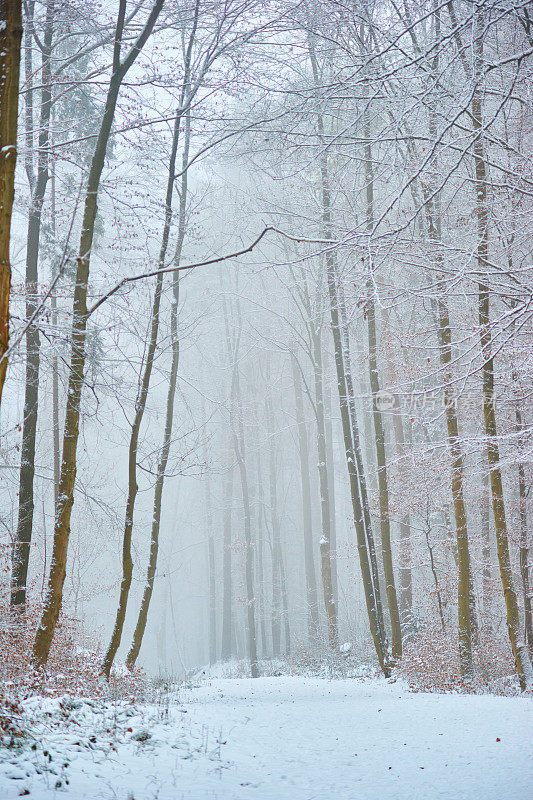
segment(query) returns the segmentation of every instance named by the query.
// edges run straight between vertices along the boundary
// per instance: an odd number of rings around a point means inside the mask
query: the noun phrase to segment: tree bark
[[[484,464],[484,470],[481,481],[480,518],[482,545],[482,585],[483,607],[483,622],[489,632],[492,628],[492,565],[490,531],[490,504],[491,500],[490,496],[489,475]]]
[[[0,404],[7,370],[9,338],[9,304],[11,280],[10,248],[12,211],[14,199],[14,184],[17,153],[17,131],[20,63],[23,30],[22,23],[22,0],[1,0],[0,5],[0,189]]]
[[[448,305],[446,300],[444,279],[442,276],[436,286],[437,332],[440,362],[443,368],[444,400],[448,442],[451,460],[451,488],[454,510],[457,544],[458,586],[459,665],[462,678],[470,679],[473,673],[471,614],[470,595],[470,562],[466,508],[464,497],[464,454],[460,443],[458,416],[452,369],[452,335]],[[423,187],[423,191],[429,239],[436,251],[434,256],[438,272],[442,274],[442,240],[440,198],[437,188],[440,181],[438,166],[434,157],[433,162],[432,188],[435,192],[434,198],[428,188]],[[430,136],[437,137],[435,109],[430,105],[429,114],[429,128]],[[440,33],[440,18],[438,10],[435,17],[436,21],[435,40],[438,41]],[[438,67],[438,48],[433,61],[432,69],[435,74]]]
[[[388,486],[385,445],[385,432],[382,414],[377,402],[380,389],[377,356],[377,342],[372,255],[372,240],[374,225],[374,174],[372,157],[371,132],[368,104],[366,105],[364,116],[366,201],[366,213],[369,259],[367,285],[366,312],[368,332],[369,363],[369,376],[372,402],[377,468],[382,556],[387,600],[391,623],[392,645],[392,655],[395,660],[402,657],[402,636],[395,582],[392,553]]]
[[[492,338],[490,318],[490,290],[488,282],[489,213],[487,198],[487,172],[483,131],[482,80],[484,66],[483,62],[484,22],[485,16],[481,8],[476,8],[474,14],[474,33],[473,37],[475,86],[472,99],[472,114],[474,138],[473,144],[475,168],[475,204],[477,220],[477,263],[479,274],[486,277],[478,283],[478,308],[482,365],[483,401],[483,415],[486,435],[492,500],[499,566],[506,607],[508,632],[520,685],[523,690],[533,686],[533,671],[527,648],[520,631],[520,622],[517,599],[513,584],[501,470],[495,409],[494,382],[494,357],[492,353]]]
[[[18,523],[13,546],[13,563],[11,583],[11,609],[24,613],[26,602],[26,588],[33,526],[35,461],[40,360],[40,345],[38,324],[34,322],[29,324],[26,333],[26,363],[25,394],[19,484],[19,498]],[[51,56],[54,10],[54,0],[48,0],[42,48],[42,83],[40,113],[37,176],[32,182],[27,237],[26,262],[26,319],[31,320],[36,312],[38,301],[38,267],[42,213],[48,178],[48,154],[51,108]],[[33,109],[30,118],[27,114],[24,121],[32,127],[26,134],[33,133]],[[32,37],[31,20],[26,35]],[[33,154],[29,153],[27,157],[33,161]],[[31,38],[28,46],[31,50]]]

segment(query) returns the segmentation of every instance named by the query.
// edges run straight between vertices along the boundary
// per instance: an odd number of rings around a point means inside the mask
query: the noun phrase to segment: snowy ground
[[[33,720],[32,735],[21,752],[0,749],[0,798],[4,800],[24,796],[37,800],[63,797],[75,800],[327,800],[527,800],[533,796],[533,702],[530,698],[409,693],[401,684],[383,681],[327,680],[293,677],[211,680],[181,692],[169,702],[137,709],[122,703],[105,705],[53,700],[42,702],[27,700],[25,715]]]

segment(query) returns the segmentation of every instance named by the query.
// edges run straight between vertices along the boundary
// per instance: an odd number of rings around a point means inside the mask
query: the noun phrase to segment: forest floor
[[[166,695],[157,703],[134,704],[123,701],[31,698],[23,703],[24,712],[18,724],[28,730],[20,746],[0,750],[0,797],[4,800],[25,796],[37,800],[66,797],[81,800],[378,800],[524,800],[533,796],[533,699],[522,697],[413,693],[401,683],[382,680],[332,680],[287,676],[255,679],[208,679]]]

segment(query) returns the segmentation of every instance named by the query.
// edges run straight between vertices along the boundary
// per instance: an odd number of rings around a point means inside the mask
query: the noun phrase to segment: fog
[[[223,660],[257,672],[353,660],[389,672],[400,660],[423,673],[428,640],[444,655],[435,672],[497,680],[515,667],[523,684],[531,638],[531,361],[530,86],[530,34],[526,9],[497,3],[455,4],[458,19],[434,4],[283,2],[166,2],[143,48],[134,46],[154,4],[144,2],[126,23],[121,59],[136,55],[122,79],[97,189],[88,192],[109,103],[117,4],[57,3],[51,24],[44,1],[33,4],[35,37],[25,32],[19,108],[19,145],[12,226],[11,350],[1,406],[0,487],[4,619],[18,585],[11,572],[30,548],[23,603],[31,623],[50,638],[33,649],[37,665],[46,663],[57,621],[75,619],[73,641],[104,659],[117,624],[120,642],[106,669],[122,669],[133,642],[142,603],[146,613],[134,663],[152,676],[180,678]],[[41,214],[37,282],[27,268],[39,159],[46,161],[47,178]],[[89,251],[83,245],[91,196],[99,206]],[[53,28],[49,78],[39,43],[50,23]],[[38,332],[38,373],[27,373],[29,338]],[[52,91],[51,115],[43,139],[42,114],[47,79]],[[66,549],[65,584],[53,580],[63,545]],[[31,408],[37,414],[34,455],[27,425]],[[73,351],[86,359],[81,372],[72,366]],[[122,580],[124,625],[117,621]],[[28,379],[38,391],[37,400],[28,400]],[[64,427],[68,408],[80,417]],[[35,474],[22,477],[21,459]],[[85,325],[82,344],[71,335]]]

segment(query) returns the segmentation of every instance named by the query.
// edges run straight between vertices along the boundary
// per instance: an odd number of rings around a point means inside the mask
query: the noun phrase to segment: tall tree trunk
[[[243,509],[245,544],[246,619],[248,647],[251,678],[259,677],[259,667],[257,655],[256,625],[255,620],[254,566],[254,549],[251,528],[251,511],[245,450],[245,441],[241,402],[239,374],[238,353],[242,324],[239,306],[236,315],[239,327],[236,333],[236,340],[233,347],[231,341],[227,306],[224,300],[223,306],[228,354],[233,359],[233,368],[230,407],[230,415],[233,445],[240,478]]]
[[[54,485],[54,508],[57,508],[59,493],[60,467],[61,456],[60,451],[59,393],[59,368],[56,344],[52,356],[52,414],[53,436],[53,463]],[[56,238],[56,227],[55,218],[56,214],[55,171],[55,164],[52,162],[51,173],[51,220],[52,238],[55,244]],[[56,337],[58,329],[57,300],[55,288],[50,296],[51,306],[51,314],[52,328]],[[57,266],[54,261],[52,268],[52,279],[56,278],[58,273]]]
[[[315,396],[315,406],[317,425],[317,449],[321,518],[321,533],[320,546],[322,583],[328,630],[328,638],[330,647],[335,651],[338,646],[337,612],[334,596],[331,551],[331,521],[326,440],[322,351],[320,332],[315,327],[311,333],[312,340]]]
[[[146,24],[125,59],[121,61],[121,49],[127,0],[120,0],[115,35],[112,70],[101,124],[91,163],[87,184],[75,284],[71,341],[71,360],[69,374],[58,504],[56,508],[52,560],[43,612],[33,647],[33,661],[38,666],[43,666],[47,661],[62,603],[64,581],[66,573],[67,554],[70,531],[70,520],[74,497],[81,399],[84,376],[86,331],[88,318],[87,298],[90,264],[97,208],[97,197],[117,101],[122,81],[150,35],[165,0],[155,0]]]
[[[440,359],[444,369],[444,402],[452,472],[451,483],[457,542],[459,647],[459,662],[461,675],[466,678],[471,677],[473,672],[470,594],[470,563],[466,509],[464,498],[464,456],[459,437],[458,414],[451,367],[452,357],[452,337],[448,307],[444,297],[444,292],[441,292],[437,301],[438,311],[438,330]]]
[[[26,376],[19,486],[18,524],[13,546],[13,563],[11,583],[11,608],[19,612],[24,612],[26,603],[26,589],[33,524],[34,498],[34,483],[40,359],[39,329],[36,322],[31,322],[38,306],[38,265],[43,204],[48,180],[48,154],[51,108],[51,52],[53,29],[54,1],[48,0],[42,48],[42,82],[40,113],[37,179],[32,181],[27,236],[26,263],[26,317],[28,324],[26,335]],[[33,139],[33,112],[25,117],[26,125],[31,125],[31,129],[25,133]],[[25,47],[31,50],[31,19],[26,35],[30,38]],[[31,56],[28,60],[31,70]],[[27,157],[33,159],[32,152]]]
[[[138,488],[137,479],[137,456],[141,426],[146,406],[157,345],[160,317],[160,308],[163,285],[163,275],[161,271],[156,277],[154,294],[151,312],[150,333],[146,356],[135,405],[135,416],[131,427],[128,457],[128,492],[126,504],[122,551],[122,575],[120,592],[114,627],[102,666],[103,675],[109,678],[111,668],[121,641],[133,573],[133,562],[131,552],[135,505]],[[165,267],[172,216],[172,199],[175,182],[175,167],[181,118],[178,113],[175,120],[166,195],[164,228],[158,263],[159,271]]]
[[[452,369],[452,335],[449,310],[446,298],[444,277],[441,276],[436,286],[437,329],[440,362],[443,368],[444,400],[448,442],[451,460],[451,488],[454,510],[457,544],[458,586],[459,665],[462,678],[471,678],[473,673],[470,591],[470,562],[466,508],[464,497],[464,455],[459,436],[458,416]],[[429,239],[435,250],[434,257],[438,273],[442,274],[442,241],[440,195],[438,189],[441,179],[435,157],[432,162],[433,172],[431,189],[423,187]],[[430,136],[437,136],[436,113],[434,106],[429,107],[429,126]],[[440,9],[435,10],[435,41],[439,42],[440,32]],[[438,46],[432,64],[433,74],[438,71]]]
[[[359,438],[351,372],[346,357],[343,335],[346,325],[341,327],[340,317],[341,301],[339,294],[338,269],[333,245],[325,247],[326,269],[337,381],[344,442],[361,570],[370,629],[379,662],[383,672],[388,678],[391,669],[386,632],[384,627],[377,566]],[[322,114],[317,110],[317,124],[319,139],[322,144],[320,163],[321,200],[322,208],[322,233],[326,240],[333,242],[327,152],[324,146],[324,123]],[[319,83],[318,68],[312,35],[308,37],[310,59],[314,78],[315,91],[318,92]]]
[[[171,366],[167,393],[166,416],[162,446],[158,464],[155,487],[149,560],[145,587],[131,646],[126,659],[126,664],[129,669],[133,669],[139,654],[146,627],[157,567],[163,491],[166,471],[172,441],[175,395],[180,352],[180,344],[178,332],[178,313],[180,282],[179,272],[173,272],[173,293],[170,312]],[[186,230],[186,218],[188,194],[188,170],[191,132],[190,128],[191,120],[190,104],[188,101],[185,115],[180,192],[177,244],[173,262],[177,268],[180,264]],[[189,99],[187,91],[182,95]],[[174,180],[174,168],[172,168],[172,180]],[[175,121],[179,124],[179,115]],[[194,36],[193,32],[191,42]]]
[[[231,659],[232,655],[232,575],[232,536],[231,532],[233,489],[233,465],[228,465],[226,476],[224,499],[223,526],[223,603],[221,657],[223,661]]]
[[[256,456],[257,496],[256,501],[256,522],[257,528],[256,532],[257,550],[257,572],[258,578],[257,585],[259,624],[262,656],[265,657],[268,649],[267,644],[266,625],[265,602],[264,577],[264,543],[263,520],[264,505],[263,495],[261,461],[261,455],[259,447],[257,447]]]
[[[387,598],[391,624],[392,644],[392,655],[395,660],[402,657],[402,638],[393,564],[390,523],[389,499],[385,445],[385,432],[382,414],[378,404],[380,390],[377,357],[377,341],[372,254],[372,240],[374,225],[374,174],[372,157],[371,130],[368,104],[364,114],[366,209],[367,230],[369,239],[368,246],[369,256],[366,303],[366,312],[368,331],[369,363],[369,376],[372,402],[377,468],[382,556]]]
[[[22,0],[0,0],[0,191],[0,404],[7,369],[9,338],[9,304],[11,281],[10,246],[11,234],[11,221],[14,198],[14,184],[17,153],[17,132],[20,64],[23,29],[22,24]]]
[[[532,606],[533,592],[531,587],[530,574],[530,553],[527,516],[527,499],[528,491],[526,486],[525,471],[525,465],[521,460],[518,465],[519,514],[520,526],[520,534],[519,557],[523,591],[524,605],[524,622],[525,636],[528,647],[530,658],[533,658],[533,619]]]
[[[480,519],[482,546],[482,585],[483,607],[483,622],[489,632],[492,628],[492,565],[490,531],[490,496],[489,475],[485,466],[481,480]]]
[[[412,572],[411,522],[409,508],[402,516],[399,523],[399,572],[400,594],[400,619],[403,636],[413,628]],[[402,413],[396,408],[392,416],[392,424],[397,458],[400,463],[400,469],[406,455],[406,440]],[[390,350],[387,348],[387,370],[388,380],[391,387],[396,383],[396,378],[394,366]],[[389,312],[383,309],[382,319],[384,331],[388,329],[389,321]],[[408,420],[408,439],[411,444],[411,426]]]
[[[343,286],[339,278],[338,266],[336,256],[333,256],[334,276],[337,292],[341,331],[341,342],[348,407],[356,474],[359,488],[362,513],[362,520],[368,553],[371,573],[376,601],[376,609],[378,628],[383,632],[384,640],[387,640],[381,597],[378,557],[372,526],[366,474],[361,447],[357,412],[355,402],[355,392],[352,374],[349,325]],[[367,464],[373,464],[374,460],[369,446],[367,451],[368,459]],[[369,429],[368,445],[370,445],[371,438]]]
[[[281,652],[281,625],[282,603],[282,573],[279,514],[278,510],[277,487],[276,452],[274,433],[274,424],[272,404],[270,394],[267,389],[265,407],[268,439],[269,495],[270,514],[272,533],[272,609],[271,618],[272,652],[273,657],[278,657]],[[266,370],[266,379],[268,387],[270,387],[270,364],[267,359]]]
[[[302,514],[304,549],[304,555],[309,638],[311,642],[316,642],[319,630],[319,623],[317,585],[315,569],[312,522],[311,489],[310,485],[308,435],[304,414],[300,372],[295,357],[291,353],[291,359],[294,387],[296,415],[302,496]]]
[[[251,677],[255,678],[259,676],[259,668],[257,654],[255,615],[254,574],[253,566],[254,562],[253,541],[251,531],[251,512],[247,471],[244,448],[244,433],[240,408],[237,412],[237,426],[234,433],[235,445],[235,450],[241,483],[241,489],[243,504],[245,543],[246,550],[245,557],[246,610],[247,635]],[[240,392],[237,378],[236,390],[235,394],[238,403],[240,400]]]
[[[162,271],[165,267],[173,215],[172,205],[176,180],[176,162],[184,107],[190,82],[190,66],[198,19],[198,5],[197,3],[191,32],[185,57],[184,75],[179,104],[176,110],[170,154],[165,200],[165,213],[155,286],[151,312],[150,332],[148,346],[135,404],[135,415],[131,428],[128,455],[128,493],[126,503],[122,550],[122,575],[119,598],[112,635],[102,665],[103,674],[109,679],[111,668],[121,642],[133,574],[133,563],[131,551],[136,498],[138,490],[137,477],[137,458],[140,432],[149,392],[158,339],[160,319],[160,308],[164,277]],[[188,161],[189,139],[185,140],[184,149],[187,153],[187,161],[183,156],[182,165],[185,170],[181,182],[186,184],[186,170]],[[186,126],[188,117],[188,109],[186,115]]]
[[[215,547],[213,529],[210,477],[207,474],[204,479],[205,489],[207,544],[208,579],[209,595],[208,607],[209,611],[208,617],[209,637],[209,662],[212,666],[217,660],[216,590],[216,574]]]
[[[403,514],[400,524],[400,567],[399,571],[400,581],[400,612],[402,624],[405,632],[411,630],[413,623],[412,571],[412,556],[410,511]],[[405,458],[405,437],[402,417],[398,411],[393,416],[393,423],[398,459]]]
[[[338,585],[338,564],[337,541],[336,510],[335,483],[335,472],[333,438],[333,430],[331,412],[331,399],[329,387],[325,381],[324,401],[326,444],[326,454],[327,480],[329,501],[330,521],[330,536],[331,556],[330,555],[331,566],[333,597],[338,616],[338,600],[339,596]]]
[[[285,644],[285,654],[289,655],[291,651],[290,621],[289,616],[288,593],[282,548],[280,541],[277,560],[278,560],[280,579],[281,596],[283,612]]]
[[[520,631],[520,621],[517,599],[513,584],[501,471],[495,408],[494,385],[494,357],[492,353],[492,338],[490,318],[490,291],[488,280],[489,213],[487,199],[487,173],[483,129],[482,87],[481,83],[484,72],[483,53],[485,16],[481,8],[476,8],[474,15],[474,34],[473,38],[474,60],[474,90],[472,100],[472,113],[474,137],[473,145],[475,168],[475,189],[477,224],[477,263],[479,275],[486,277],[478,284],[478,307],[482,364],[483,400],[483,413],[487,445],[492,501],[499,566],[506,607],[508,633],[521,687],[525,689],[533,686],[533,671],[527,648]]]

